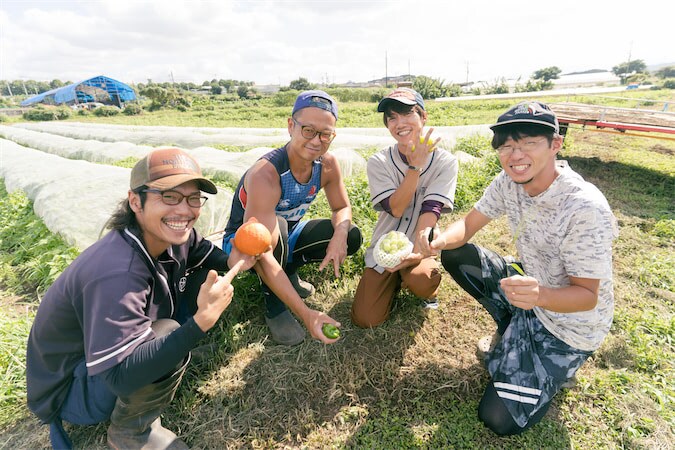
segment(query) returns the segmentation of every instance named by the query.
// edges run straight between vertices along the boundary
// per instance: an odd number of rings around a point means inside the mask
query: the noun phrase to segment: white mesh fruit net
[[[379,238],[374,247],[373,251],[373,255],[376,263],[381,266],[387,268],[391,268],[400,264],[401,260],[410,254],[413,249],[413,244],[404,233],[397,231],[390,231]]]

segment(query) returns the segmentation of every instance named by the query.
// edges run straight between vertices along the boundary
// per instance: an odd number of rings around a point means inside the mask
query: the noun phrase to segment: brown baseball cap
[[[132,170],[130,180],[130,189],[135,190],[145,185],[152,189],[165,190],[171,189],[189,181],[197,181],[200,190],[212,194],[217,194],[217,187],[209,180],[203,177],[201,170],[197,162],[183,150],[176,148],[163,148],[152,151],[136,163]]]
[[[425,105],[422,96],[416,91],[410,88],[401,87],[394,90],[381,100],[378,105],[378,112],[384,112],[388,103],[397,102],[411,106],[417,104],[425,111]]]

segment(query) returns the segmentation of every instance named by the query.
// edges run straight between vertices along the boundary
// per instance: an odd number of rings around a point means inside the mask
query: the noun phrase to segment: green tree
[[[488,84],[483,91],[484,94],[500,94],[509,93],[509,87],[504,78],[499,78],[494,81],[494,84]]]
[[[444,81],[439,79],[434,79],[427,76],[421,75],[416,77],[413,83],[412,88],[420,94],[425,99],[434,99],[445,95],[445,90]]]
[[[50,89],[60,88],[61,87],[65,86],[65,83],[62,81],[58,79],[53,79],[49,84]]]
[[[668,66],[663,68],[662,68],[657,71],[656,74],[659,78],[664,78],[662,79],[675,77],[675,66]]]
[[[460,85],[456,84],[451,84],[447,86],[446,86],[444,90],[443,96],[450,97],[457,97],[461,96],[462,92],[462,89]]]
[[[290,82],[289,87],[291,89],[302,91],[309,90],[315,88],[315,86],[309,82],[306,78],[301,77],[297,79]]]
[[[171,108],[176,108],[180,110],[184,110],[192,105],[189,98],[174,89],[167,89],[154,84],[139,91],[140,95],[144,96],[151,100],[151,104],[148,110],[155,110],[166,107]]]
[[[247,86],[243,84],[237,88],[237,94],[241,99],[245,99],[248,98],[248,92],[249,90]]]
[[[542,79],[545,81],[553,80],[554,79],[558,79],[561,72],[561,69],[556,66],[552,66],[543,68],[536,71],[531,77],[536,80]]]
[[[635,74],[646,73],[646,65],[644,61],[640,59],[622,63],[612,68],[612,72],[621,79],[621,83],[625,85],[627,78]]]
[[[221,87],[225,89],[226,92],[231,92],[232,88],[236,85],[235,80],[227,79],[229,80],[220,79],[218,83]]]
[[[553,88],[553,81],[536,80],[530,79],[524,85],[517,83],[515,87],[515,92],[519,93],[522,92],[536,92],[545,90],[549,90]]]

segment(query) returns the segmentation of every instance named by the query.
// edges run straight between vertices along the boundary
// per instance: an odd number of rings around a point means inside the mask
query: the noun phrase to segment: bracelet
[[[408,165],[408,169],[422,173],[421,172],[423,171],[423,167],[417,167],[410,165]]]

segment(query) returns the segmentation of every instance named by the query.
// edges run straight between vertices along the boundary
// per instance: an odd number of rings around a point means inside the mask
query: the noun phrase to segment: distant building
[[[368,81],[367,84],[370,86],[378,86],[393,85],[397,85],[403,82],[410,82],[414,80],[415,76],[407,75],[399,75],[397,76],[390,76]]]
[[[621,80],[616,75],[608,71],[592,70],[584,72],[565,74],[561,74],[559,78],[552,80],[556,89],[580,87],[605,86],[610,85],[619,85]]]
[[[122,107],[125,102],[133,101],[137,99],[136,93],[131,87],[119,81],[103,76],[98,76],[65,86],[47,91],[27,99],[20,103],[21,106],[27,106],[40,103],[52,105],[56,105],[65,104],[71,106],[92,103],[97,103]]]
[[[274,84],[260,85],[255,84],[251,87],[262,94],[274,94],[278,92],[279,92],[280,88],[279,84],[275,85]]]

